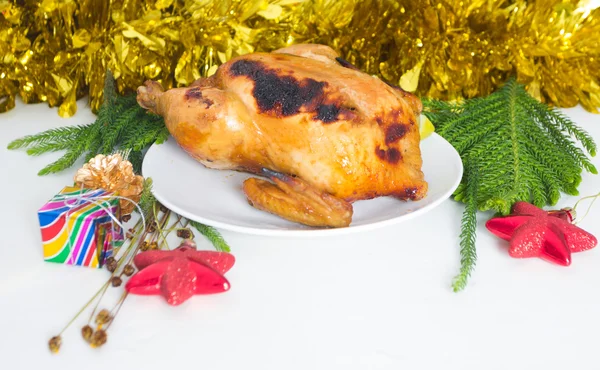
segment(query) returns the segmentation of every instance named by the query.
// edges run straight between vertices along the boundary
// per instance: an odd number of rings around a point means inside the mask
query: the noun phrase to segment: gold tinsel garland
[[[444,99],[456,99],[487,95],[512,76],[527,85],[528,91],[541,100],[557,106],[568,107],[581,103],[587,110],[595,112],[600,105],[600,0],[540,0],[536,1],[462,0],[362,0],[74,0],[0,0],[0,112],[12,109],[17,94],[27,103],[43,101],[52,106],[60,105],[59,115],[70,116],[76,112],[75,100],[89,93],[91,108],[96,110],[101,102],[103,81],[106,68],[114,72],[120,93],[133,90],[146,79],[157,79],[167,87],[187,85],[199,77],[211,75],[219,64],[235,56],[255,51],[268,51],[294,43],[324,43],[338,50],[346,59],[369,73],[382,77],[420,95]]]

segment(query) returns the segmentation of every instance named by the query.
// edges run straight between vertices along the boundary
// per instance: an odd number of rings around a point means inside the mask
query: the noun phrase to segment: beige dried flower
[[[86,342],[90,343],[91,341],[92,336],[94,332],[93,328],[91,326],[87,325],[81,329],[82,336]]]
[[[62,340],[61,336],[53,336],[49,341],[49,348],[52,353],[58,353],[62,344]]]
[[[94,333],[91,338],[90,344],[92,348],[97,348],[105,344],[107,340],[107,334],[105,330],[100,329],[95,332]]]
[[[130,199],[135,202],[139,202],[143,187],[144,177],[134,174],[131,162],[124,160],[120,154],[104,155],[98,154],[76,172],[74,179],[77,186],[81,186],[92,189],[102,189]],[[128,215],[134,210],[135,205],[131,202],[121,198],[120,203],[122,215]]]

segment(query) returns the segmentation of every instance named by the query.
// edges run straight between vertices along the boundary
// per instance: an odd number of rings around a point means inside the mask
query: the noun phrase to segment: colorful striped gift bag
[[[113,254],[113,248],[122,245],[124,240],[123,231],[111,218],[110,213],[118,220],[120,216],[119,199],[109,197],[111,193],[101,189],[84,189],[77,187],[65,187],[38,211],[42,237],[44,260],[50,262],[92,267],[102,267],[106,259]]]

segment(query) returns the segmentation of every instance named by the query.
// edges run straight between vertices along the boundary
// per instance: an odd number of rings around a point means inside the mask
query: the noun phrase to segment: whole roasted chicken
[[[420,138],[417,117],[422,108],[420,101],[413,95],[360,71],[339,57],[333,49],[323,45],[299,44],[267,53],[254,53],[235,58],[220,66],[215,74],[208,78],[201,78],[188,87],[164,90],[158,82],[148,81],[138,89],[137,100],[141,106],[163,117],[172,136],[188,154],[208,168],[245,171],[260,177],[247,179],[242,186],[250,204],[257,208],[306,225],[325,227],[344,227],[350,224],[352,217],[352,202],[382,196],[392,196],[402,200],[418,200],[426,196],[427,186],[421,168]]]

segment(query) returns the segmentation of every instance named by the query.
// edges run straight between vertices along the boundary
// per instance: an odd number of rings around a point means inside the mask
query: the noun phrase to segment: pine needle
[[[217,251],[226,252],[230,252],[230,248],[219,232],[214,228],[210,226],[204,225],[194,221],[190,221],[190,224],[195,228],[211,242]]]
[[[463,290],[476,263],[476,211],[493,210],[502,214],[509,213],[513,204],[518,201],[532,202],[540,207],[557,203],[561,193],[576,195],[584,170],[596,174],[597,170],[588,157],[596,155],[597,147],[590,135],[578,127],[559,111],[539,102],[527,93],[523,86],[511,79],[501,89],[487,97],[467,100],[461,103],[455,103],[423,99],[424,113],[434,125],[437,132],[451,143],[461,155],[465,168],[462,181],[454,194],[454,199],[467,204],[461,223],[460,245],[461,249],[461,271],[452,284],[455,291]],[[586,152],[579,148],[578,142]]]

